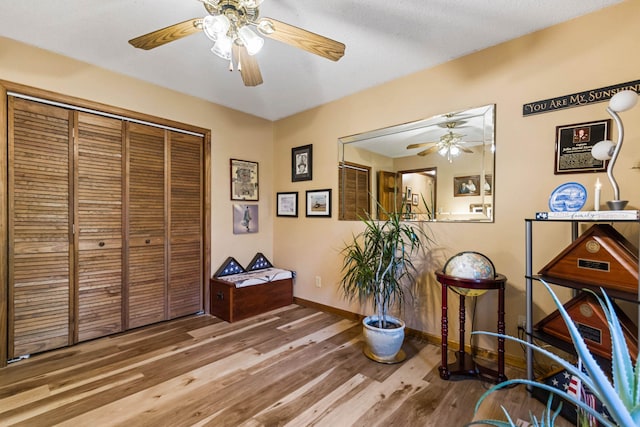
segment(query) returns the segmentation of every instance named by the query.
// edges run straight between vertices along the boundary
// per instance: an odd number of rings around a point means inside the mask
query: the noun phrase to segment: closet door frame
[[[179,122],[156,117],[142,113],[103,104],[3,80],[0,80],[0,207],[0,239],[2,243],[0,247],[0,367],[6,366],[8,355],[8,297],[9,288],[8,283],[8,213],[6,208],[8,204],[8,183],[7,179],[8,151],[8,132],[7,103],[9,94],[18,94],[22,96],[46,100],[52,103],[66,105],[72,109],[83,110],[120,118],[127,120],[151,124],[168,129],[202,135],[203,141],[203,185],[202,240],[203,244],[202,263],[202,297],[203,309],[205,313],[210,313],[209,281],[211,268],[211,136],[211,130]]]

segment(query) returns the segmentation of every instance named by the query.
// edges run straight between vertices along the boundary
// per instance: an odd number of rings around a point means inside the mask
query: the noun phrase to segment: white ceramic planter
[[[369,324],[378,320],[378,315],[365,317],[363,320],[363,332],[365,340],[365,354],[370,358],[376,361],[384,363],[395,363],[404,360],[404,352],[400,355],[404,337],[405,324],[402,320],[392,316],[386,316],[387,320],[400,326],[399,327],[390,329],[383,329]]]

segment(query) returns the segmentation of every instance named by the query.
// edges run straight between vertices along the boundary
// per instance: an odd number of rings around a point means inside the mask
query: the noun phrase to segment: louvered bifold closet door
[[[339,202],[341,219],[348,220],[357,220],[365,217],[371,211],[370,204],[369,171],[366,167],[353,164],[344,164],[339,167],[339,188],[345,189]]]
[[[116,119],[80,112],[78,116],[77,137],[77,187],[76,196],[78,248],[78,335],[77,340],[82,341],[122,331],[123,327],[122,287],[123,283],[123,169],[123,121]]]
[[[203,138],[171,131],[169,135],[170,153],[170,244],[169,267],[169,316],[173,318],[198,312],[203,309],[203,260],[202,223],[203,208],[202,204],[203,156]]]
[[[127,298],[128,328],[134,328],[167,319],[166,260],[165,243],[166,239],[165,206],[165,130],[137,123],[128,123],[127,139],[128,167],[128,233]]]
[[[65,346],[71,343],[72,337],[71,324],[72,318],[70,274],[73,261],[71,251],[72,232],[69,194],[70,190],[71,128],[72,113],[65,109],[16,98],[9,97],[8,121],[9,125],[9,231],[9,358]]]

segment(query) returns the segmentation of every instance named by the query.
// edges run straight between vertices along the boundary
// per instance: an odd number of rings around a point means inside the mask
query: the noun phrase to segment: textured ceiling
[[[201,32],[149,51],[135,49],[127,43],[128,39],[186,20],[207,15],[203,5],[198,0],[46,0],[3,0],[0,4],[0,35],[55,52],[117,72],[267,119],[276,120],[397,78],[614,4],[621,0],[265,0],[260,9],[261,16],[270,17],[318,33],[347,44],[345,56],[339,62],[333,62],[271,39],[266,39],[264,49],[256,56],[265,82],[258,87],[245,87],[238,72],[228,72],[228,63],[209,52],[212,43]]]

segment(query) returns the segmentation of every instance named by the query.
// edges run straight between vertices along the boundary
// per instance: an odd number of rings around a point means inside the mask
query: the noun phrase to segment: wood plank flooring
[[[291,305],[263,315],[231,324],[207,315],[184,318],[38,355],[0,369],[0,425],[49,426],[244,426],[463,426],[474,418],[473,409],[478,398],[491,385],[477,380],[442,381],[439,377],[440,348],[408,336],[403,347],[408,357],[402,364],[388,365],[372,362],[364,356],[360,324],[336,315],[297,305]],[[540,415],[543,405],[519,387],[494,393],[474,419],[504,418],[500,405],[506,406],[513,418],[529,419],[529,410]],[[522,376],[522,372],[507,369],[507,376]],[[570,426],[561,419],[557,426]]]

